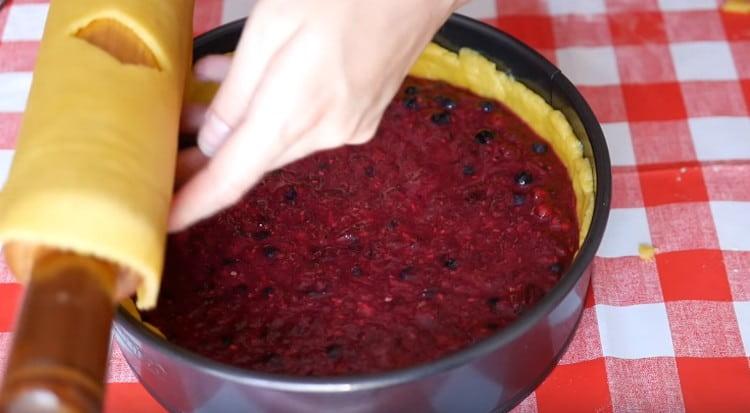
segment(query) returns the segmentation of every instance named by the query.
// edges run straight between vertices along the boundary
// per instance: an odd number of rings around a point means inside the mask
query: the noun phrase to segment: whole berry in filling
[[[387,109],[374,140],[366,144],[324,151],[270,173],[235,206],[169,238],[163,284],[157,309],[142,315],[174,343],[218,361],[258,371],[307,376],[328,376],[385,371],[431,361],[497,333],[536,303],[565,273],[579,244],[574,196],[567,172],[547,142],[501,104],[439,82],[409,78]]]

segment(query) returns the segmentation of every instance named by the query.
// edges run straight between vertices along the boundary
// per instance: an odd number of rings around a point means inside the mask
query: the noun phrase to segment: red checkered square
[[[743,89],[743,93],[745,97],[746,104],[750,107],[750,79],[745,79],[747,80],[742,80],[740,81],[742,89]]]
[[[681,120],[656,122],[634,122],[630,124],[632,142],[636,158],[639,164],[670,163],[695,161],[697,159],[691,135],[687,121],[683,119]]]
[[[676,251],[657,254],[656,260],[659,276],[661,280],[661,287],[665,301],[696,300],[731,301],[732,296],[728,282],[721,250],[689,250],[687,251]]]
[[[223,4],[223,0],[204,0],[195,2],[195,7],[193,23],[193,31],[195,35],[201,34],[217,26],[221,23]]]
[[[39,46],[39,42],[4,42],[0,41],[0,72],[33,71]]]
[[[658,0],[606,0],[606,5],[608,12],[613,13],[629,12],[629,13],[645,11],[659,11],[659,7]]]
[[[720,40],[725,40],[724,26],[717,10],[693,10],[688,11],[667,12],[663,13],[665,28],[670,41],[675,42],[697,41]]]
[[[692,165],[685,164],[680,167],[665,168],[659,165],[647,165],[640,167],[640,176],[644,202],[647,207],[679,202],[707,202],[709,198],[703,179],[701,167],[697,163]]]
[[[582,93],[588,103],[592,108],[597,118],[601,122],[618,122],[627,120],[624,97],[620,86],[577,86],[578,90]]]
[[[746,116],[748,113],[741,86],[739,82],[735,81],[706,81],[704,82],[683,82],[681,85],[688,116],[693,117],[724,116]]]
[[[612,407],[607,380],[607,375],[604,358],[599,358],[594,360],[568,365],[558,365],[549,376],[536,391],[537,404],[539,413],[612,411]]]
[[[587,308],[583,311],[581,320],[573,338],[560,361],[560,364],[571,364],[602,357],[601,341],[596,318],[596,314],[593,308]]]
[[[729,302],[697,301],[666,302],[675,353],[676,357],[725,357],[744,356],[744,349],[733,304]]]
[[[723,22],[727,39],[732,41],[743,40],[750,40],[750,14],[728,13],[721,13],[721,18]]]
[[[530,16],[526,15],[518,15],[502,16],[502,15],[497,18],[488,20],[488,22],[504,31],[505,31],[536,49],[555,49],[555,39],[553,34],[551,18],[537,15]]]
[[[538,411],[535,393],[532,393],[517,406],[511,410],[511,413],[537,413]]]
[[[686,203],[670,204],[646,208],[653,244],[661,253],[673,251],[697,249],[719,249],[718,241],[709,204],[704,202],[698,203]]]
[[[4,283],[0,285],[0,306],[0,332],[10,332],[14,323],[16,314],[22,295],[22,288],[20,284],[16,283]]]
[[[638,173],[634,167],[613,167],[612,182],[613,188],[612,195],[611,208],[634,208],[643,206],[643,198]]]
[[[22,114],[18,113],[6,113],[0,112],[0,149],[11,149],[15,148],[16,140],[22,117]]]
[[[676,81],[676,75],[668,46],[661,44],[650,44],[646,46],[640,45],[618,46],[615,50],[620,78],[622,83],[641,84],[648,84],[656,82],[667,83]]]
[[[750,165],[724,164],[718,164],[703,167],[703,174],[707,190],[711,200],[718,201],[750,201],[750,185],[737,185],[741,182],[750,182]]]
[[[592,288],[598,304],[617,306],[622,306],[663,302],[663,297],[657,267],[655,261],[646,261],[634,256],[629,257],[609,258],[600,258],[596,260],[592,280]]]
[[[140,383],[117,383],[108,385],[104,402],[104,411],[108,413],[130,413],[134,412],[143,413],[166,413],[165,409],[155,401]]]
[[[646,85],[623,84],[622,89],[629,121],[647,121],[684,119],[686,116],[686,111],[680,87],[678,83],[654,83]]]
[[[732,293],[734,301],[750,301],[750,252],[740,251],[724,251],[723,253],[728,282]]]
[[[669,412],[682,411],[683,402],[677,370],[677,366],[674,358],[659,357],[657,358],[633,359],[606,358],[606,364],[610,386],[613,407],[615,412]]]
[[[676,358],[685,405],[684,410],[688,412],[731,412],[742,413],[747,412],[750,405],[750,368],[747,357],[739,357],[735,358]]]
[[[547,0],[531,0],[517,1],[497,0],[497,5],[498,15],[547,15],[548,13]]]
[[[750,79],[750,41],[743,41],[741,42],[732,42],[730,45],[737,72],[740,79]]]
[[[612,14],[608,15],[609,24],[613,43],[619,45],[635,45],[654,46],[667,43],[667,37],[661,13],[657,11],[651,12],[630,12],[626,14]]]
[[[608,25],[608,21],[605,15],[562,15],[554,17],[552,25],[556,42],[559,47],[588,46],[597,46],[610,45],[612,42]]]
[[[555,49],[537,49],[536,51],[541,54],[548,60],[554,64],[557,65],[557,55]]]

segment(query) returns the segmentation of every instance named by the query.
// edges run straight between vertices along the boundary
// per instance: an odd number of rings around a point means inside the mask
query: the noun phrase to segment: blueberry
[[[457,106],[456,102],[453,100],[449,98],[445,97],[439,97],[438,99],[439,103],[443,109],[448,110],[454,110]]]
[[[222,259],[222,264],[226,266],[233,265],[239,263],[240,261],[239,259],[231,257],[226,257]]]
[[[463,168],[463,175],[466,176],[471,176],[475,175],[476,171],[473,165],[464,165]]]
[[[416,98],[415,97],[406,98],[403,102],[404,107],[408,108],[406,109],[414,110],[418,109],[418,102]]]
[[[399,278],[402,280],[406,281],[410,280],[414,278],[414,268],[410,266],[402,269],[399,273]]]
[[[369,165],[364,168],[364,172],[367,177],[371,178],[375,176],[375,172],[374,167],[375,166]]]
[[[423,289],[420,293],[420,298],[424,300],[431,300],[436,296],[439,291],[438,289],[433,287]]]
[[[276,247],[269,245],[263,247],[263,252],[264,256],[270,259],[275,258],[279,251]]]
[[[549,266],[549,271],[553,273],[558,274],[562,271],[562,267],[561,264],[557,263],[555,263]]]
[[[409,86],[405,88],[404,93],[407,95],[411,96],[416,95],[418,91],[416,87],[414,86]]]
[[[275,353],[269,353],[265,355],[264,355],[261,361],[265,364],[271,366],[276,367],[280,367],[283,363],[283,359],[279,354]]]
[[[547,152],[548,148],[546,144],[537,142],[532,144],[532,148],[533,152],[537,154],[543,154]]]
[[[284,199],[288,202],[294,202],[297,198],[298,194],[295,187],[291,186],[285,191],[284,195]]]
[[[493,112],[495,107],[495,106],[492,102],[486,101],[484,102],[482,102],[480,106],[483,112],[488,113]]]
[[[337,360],[342,357],[343,349],[340,345],[336,344],[332,344],[332,345],[327,346],[325,350],[326,354],[329,358],[333,360]]]
[[[261,296],[265,299],[269,299],[272,294],[273,294],[275,290],[273,287],[269,286],[264,288],[261,291]]]
[[[525,171],[522,171],[515,176],[515,182],[520,186],[526,186],[530,185],[533,181],[533,178],[531,174]]]
[[[254,232],[250,235],[254,240],[259,241],[264,240],[270,237],[271,235],[270,231],[264,230],[261,230]]]
[[[526,195],[517,193],[514,193],[513,196],[512,200],[512,204],[515,206],[519,206],[523,205],[526,201]]]
[[[449,123],[451,119],[450,113],[443,111],[445,112],[439,112],[432,115],[431,120],[434,124],[439,125],[444,125]]]
[[[489,144],[491,140],[495,139],[495,133],[489,130],[480,130],[475,136],[475,140],[480,144],[484,145]]]
[[[448,268],[448,269],[453,271],[457,269],[459,265],[458,261],[454,258],[450,257],[444,259],[443,263],[444,267]]]
[[[361,267],[357,265],[356,265],[351,268],[351,274],[356,277],[358,277],[362,276],[362,272],[363,274]]]

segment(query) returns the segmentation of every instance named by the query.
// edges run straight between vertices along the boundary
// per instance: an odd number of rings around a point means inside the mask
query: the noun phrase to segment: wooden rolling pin
[[[0,412],[93,412],[101,410],[111,326],[116,303],[138,291],[138,306],[143,309],[155,306],[162,269],[167,217],[173,184],[180,108],[192,53],[192,0],[52,0],[10,176],[0,197],[0,240],[7,263],[16,277],[27,285],[0,397]]]

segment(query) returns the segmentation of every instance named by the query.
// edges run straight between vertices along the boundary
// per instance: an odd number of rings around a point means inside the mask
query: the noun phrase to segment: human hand
[[[317,151],[348,144],[364,143],[374,135],[383,112],[419,54],[452,11],[467,0],[260,0],[249,18],[233,59],[226,56],[209,56],[196,63],[195,72],[200,79],[223,82],[209,108],[187,107],[183,115],[183,128],[199,130],[197,147],[180,153],[177,181],[186,181],[175,196],[169,222],[170,231],[178,231],[233,204],[266,173]]]

